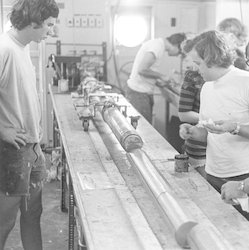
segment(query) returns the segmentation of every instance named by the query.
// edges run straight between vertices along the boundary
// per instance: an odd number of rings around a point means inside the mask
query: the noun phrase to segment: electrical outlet
[[[96,16],[96,27],[100,28],[103,27],[103,18],[100,16]]]
[[[88,27],[88,20],[87,16],[82,16],[81,19],[81,23],[82,27]]]
[[[95,20],[96,22],[95,17],[96,16],[90,16],[88,17],[89,27],[95,27],[96,25]]]
[[[74,26],[76,27],[80,27],[81,25],[81,17],[79,16],[75,16],[74,19]]]
[[[73,27],[73,18],[67,18],[67,26],[69,27]]]

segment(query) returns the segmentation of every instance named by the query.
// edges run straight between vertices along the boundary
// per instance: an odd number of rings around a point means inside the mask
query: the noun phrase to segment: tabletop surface
[[[76,201],[86,237],[87,244],[89,249],[118,249],[141,249],[182,249],[177,243],[172,232],[162,218],[160,213],[128,160],[126,153],[108,126],[103,120],[101,115],[97,112],[94,118],[90,122],[88,131],[83,131],[82,124],[73,105],[74,101],[68,93],[54,93],[53,98],[53,104],[66,153],[69,169],[73,184]],[[171,186],[176,195],[180,198],[186,208],[194,217],[198,223],[214,228],[219,234],[226,238],[235,249],[249,249],[249,225],[247,220],[230,205],[224,203],[217,192],[192,168],[186,173],[175,173],[173,159],[177,152],[143,117],[138,122],[137,131],[142,138],[144,143],[142,150],[146,153],[157,168]]]

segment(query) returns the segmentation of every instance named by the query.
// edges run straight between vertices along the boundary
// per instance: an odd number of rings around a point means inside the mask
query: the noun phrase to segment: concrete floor
[[[43,198],[43,212],[42,216],[41,223],[43,242],[43,250],[68,250],[68,214],[61,212],[60,207],[60,181],[56,180],[52,180],[51,182],[44,181]],[[23,250],[23,249],[20,237],[19,220],[19,215],[16,220],[16,224],[14,228],[11,232],[6,243],[5,250]],[[77,244],[77,238],[75,238],[75,250],[78,249]]]

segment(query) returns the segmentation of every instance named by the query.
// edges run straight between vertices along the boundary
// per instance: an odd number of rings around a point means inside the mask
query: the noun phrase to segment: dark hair
[[[48,19],[50,17],[57,18],[59,14],[59,9],[55,1],[53,0],[18,0],[14,5],[10,14],[10,20],[14,28],[21,30],[23,29],[32,23],[32,22],[38,24],[36,25],[40,26],[43,24],[44,20]]]
[[[212,67],[213,66],[227,68],[234,63],[235,57],[236,59],[236,54],[234,45],[223,32],[213,30],[204,32],[190,40],[186,40],[183,45],[183,49],[186,54],[195,49],[201,59],[203,59],[208,67]]]
[[[185,33],[178,33],[171,35],[172,36],[166,38],[169,42],[170,43],[173,45],[175,45],[179,47],[180,49],[181,44],[186,38],[186,37]]]

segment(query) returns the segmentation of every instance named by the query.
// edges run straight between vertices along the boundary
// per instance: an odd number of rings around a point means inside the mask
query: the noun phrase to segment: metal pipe
[[[124,116],[119,110],[116,106],[112,107],[104,107],[102,110],[102,115],[104,120],[109,126],[113,132],[124,149],[128,152],[130,152],[135,149],[141,149],[143,145],[143,142],[140,136],[136,131],[131,124],[130,125]]]

